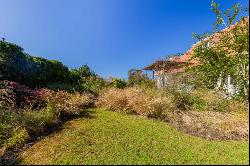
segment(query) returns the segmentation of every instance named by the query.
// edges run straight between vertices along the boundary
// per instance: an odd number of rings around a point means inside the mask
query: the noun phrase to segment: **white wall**
[[[223,83],[222,80],[221,75],[217,80],[217,81],[215,89],[220,90],[221,88],[222,87],[225,91],[225,97],[231,97],[237,93],[238,93],[238,88],[233,85],[232,80],[232,78],[229,74],[225,79],[225,80]]]

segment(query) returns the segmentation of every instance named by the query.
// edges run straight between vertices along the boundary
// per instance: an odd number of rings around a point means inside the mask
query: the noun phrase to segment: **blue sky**
[[[213,29],[212,25],[216,17],[210,9],[211,0],[0,0],[0,38],[4,37],[8,41],[13,42],[23,47],[27,53],[36,56],[59,60],[71,68],[79,67],[83,64],[87,64],[98,74],[104,77],[111,76],[125,78],[127,77],[127,71],[132,68],[136,68],[140,69],[158,59],[170,54],[186,52],[194,42],[192,38],[192,32],[202,33]],[[228,8],[238,1],[243,4],[247,4],[249,0],[217,0],[221,5],[222,8]]]

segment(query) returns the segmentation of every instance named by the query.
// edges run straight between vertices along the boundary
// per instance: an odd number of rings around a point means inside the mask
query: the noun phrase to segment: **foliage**
[[[74,89],[75,91],[84,92],[90,92],[96,95],[107,85],[106,81],[102,78],[93,72],[87,65],[84,65],[79,68],[70,70],[70,82],[74,85]]]
[[[154,87],[155,85],[154,81],[149,78],[146,74],[144,74],[142,70],[130,69],[128,72],[128,80],[127,82],[128,86],[133,86],[137,85],[145,87]]]
[[[11,43],[4,41],[0,41],[0,80],[9,80],[17,82],[23,84],[35,87],[36,86],[44,86],[48,83],[61,82],[66,82],[69,75],[69,71],[67,67],[60,62],[55,60],[47,60],[43,58],[31,56],[23,52],[23,48]]]
[[[226,10],[223,12],[219,9],[220,5],[221,4],[217,4],[214,0],[212,0],[211,7],[211,8],[214,12],[216,15],[217,19],[214,25],[214,29],[217,30],[218,30],[218,27],[222,25],[226,27],[227,27],[235,23],[236,20],[238,15],[241,11],[245,11],[243,10],[244,8],[239,4],[241,3],[238,3],[234,5],[230,8]]]
[[[207,48],[202,48],[201,52],[199,48],[195,50],[193,58],[199,58],[200,65],[193,67],[193,71],[197,74],[197,82],[202,85],[209,88],[214,88],[216,83],[217,79],[221,76],[222,79],[226,79],[227,75],[232,75],[232,74],[231,70],[229,70],[232,65],[232,62],[227,59],[229,59],[226,54],[225,52],[217,52],[214,50]],[[224,81],[225,80],[221,81],[224,82]]]
[[[5,81],[0,83],[0,105],[1,103],[0,112],[0,152],[4,153],[6,149],[17,147],[23,144],[26,140],[35,135],[39,135],[50,128],[57,125],[65,119],[68,119],[74,116],[79,116],[87,108],[93,106],[93,104],[95,99],[93,95],[88,93],[68,93],[64,91],[53,91],[49,89],[41,88],[43,89],[32,89],[28,87],[12,82]]]
[[[8,80],[20,83],[28,86],[33,88],[38,87],[49,87],[55,90],[66,90],[69,92],[76,92],[74,91],[83,92],[91,92],[97,95],[101,89],[106,85],[105,81],[92,71],[88,65],[84,65],[79,68],[69,70],[67,66],[63,65],[61,62],[54,60],[49,60],[42,58],[38,57],[34,57],[24,53],[22,48],[14,44],[4,41],[0,41],[0,80]]]
[[[112,78],[111,83],[110,81],[109,86],[114,87],[120,89],[122,89],[126,87],[127,85],[126,81],[122,79],[116,78]]]
[[[20,125],[17,119],[17,116],[10,112],[5,112],[7,111],[0,110],[0,148],[1,146],[0,151],[4,151],[4,149],[6,149],[14,146],[18,146],[25,141],[28,137],[25,133],[26,131]],[[2,153],[4,152],[0,152]],[[16,139],[17,138],[19,139]]]
[[[202,108],[204,109],[194,109],[197,110],[202,110],[220,112],[233,112],[235,111],[242,112],[246,111],[246,107],[244,106],[244,102],[238,100],[232,99],[228,99],[222,98],[224,97],[219,94],[218,94],[216,90],[212,90],[203,88],[198,88],[196,89],[190,93],[190,95],[198,97],[202,100],[205,101],[204,105],[200,105],[205,107]]]
[[[122,89],[112,88],[108,88],[110,89],[105,89],[103,90],[98,98],[98,101],[96,103],[97,107],[103,107],[109,109],[113,111],[116,111],[128,113],[132,113],[132,112],[127,105],[127,98],[123,90]]]
[[[169,123],[180,130],[188,134],[202,137],[211,140],[231,140],[248,139],[248,119],[246,113],[244,103],[231,99],[232,100],[227,100],[220,96],[216,91],[206,90],[204,88],[200,89],[196,89],[189,93],[169,88],[163,90],[155,89],[144,89],[137,87],[131,87],[123,89],[115,89],[117,88],[106,89],[101,93],[96,103],[97,107],[107,109],[111,111],[120,112],[128,114],[134,114],[150,118],[158,119]],[[222,126],[226,126],[226,129]]]
[[[89,66],[85,64],[86,65],[81,66],[78,70],[81,76],[82,77],[87,78],[85,77],[98,76],[94,73],[96,72],[91,71],[90,67]]]
[[[0,108],[7,110],[13,110],[21,108],[31,107],[35,109],[40,108],[44,106],[46,101],[43,99],[42,94],[42,90],[44,89],[32,89],[26,86],[22,85],[19,84],[15,82],[5,81],[0,81],[0,100],[1,106]]]
[[[209,92],[212,90],[196,89],[190,93],[169,87],[162,90],[137,87],[129,87],[124,89],[108,88],[103,90],[100,94],[96,103],[97,107],[102,107],[113,111],[122,112],[132,114],[138,114],[144,116],[156,118],[162,118],[166,112],[173,111],[214,111],[223,112],[242,111],[246,109],[242,106],[241,102],[237,102],[233,99],[227,100],[221,97],[215,92]]]
[[[108,85],[106,81],[102,78],[98,76],[90,76],[89,78],[85,79],[84,87],[85,91],[90,92],[93,94],[98,95],[102,89],[103,89]]]
[[[81,85],[83,82],[80,71],[77,69],[71,69],[70,71],[69,82],[73,84],[74,85]]]
[[[78,91],[77,86],[71,83],[72,84],[64,83],[48,83],[46,86],[46,88],[56,91],[59,90],[63,90],[68,92],[73,93],[76,91]]]
[[[205,108],[206,104],[206,102],[202,99],[200,97],[189,94],[189,93],[177,91],[173,91],[173,102],[177,109],[184,110],[184,111],[189,110],[195,109],[199,110],[203,110]]]
[[[213,42],[212,38],[207,40],[201,40],[199,46],[195,50],[194,54],[192,58],[197,58],[201,64],[195,68],[194,67],[194,72],[201,78],[201,82],[206,85],[210,88],[213,88],[217,79],[219,78],[225,79],[229,75],[234,78],[235,87],[239,88],[241,92],[238,94],[243,94],[243,98],[248,102],[248,97],[249,89],[248,85],[249,77],[249,18],[247,17],[240,19],[240,21],[234,25],[233,24],[237,18],[240,8],[239,4],[234,5],[233,8],[226,10],[223,15],[219,9],[219,5],[213,1],[211,5],[217,17],[216,28],[221,25],[225,25],[228,29],[218,32],[214,35],[219,38],[219,42]],[[206,47],[208,40],[210,40],[211,46]],[[223,89],[223,83],[220,88]],[[229,21],[224,21],[227,19]]]
[[[64,92],[65,91],[60,91],[53,93],[53,97],[48,99],[48,107],[54,110],[59,116],[64,117],[68,117],[76,115],[80,115],[81,111],[85,110],[84,109],[89,107],[93,105],[94,101],[94,96],[91,94],[86,93],[84,94],[77,93],[77,92],[73,94]]]

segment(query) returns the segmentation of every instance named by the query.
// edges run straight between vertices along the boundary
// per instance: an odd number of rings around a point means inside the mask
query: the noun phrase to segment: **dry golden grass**
[[[162,112],[167,110],[171,108],[171,102],[170,98],[166,97],[162,97],[161,92],[156,93],[155,90],[136,88],[138,87],[130,87],[132,88],[119,89],[115,89],[113,88],[107,89],[101,93],[96,104],[99,107],[103,107],[110,110],[119,112],[132,113],[144,116],[153,117],[159,117],[162,113]]]
[[[230,100],[226,100],[219,96],[215,91],[201,90],[196,90],[189,94],[183,95],[183,100],[174,101],[174,96],[182,95],[182,93],[166,92],[155,89],[144,89],[136,87],[129,87],[131,88],[119,89],[113,89],[115,88],[107,89],[102,92],[95,104],[99,107],[105,108],[112,111],[128,113],[132,113],[151,118],[156,118],[170,123],[177,128],[190,134],[212,139],[246,139],[248,136],[248,115],[245,109],[244,103],[232,99]],[[188,105],[190,100],[195,100],[194,104],[189,105],[188,109],[184,111],[178,108],[177,105],[186,101]]]

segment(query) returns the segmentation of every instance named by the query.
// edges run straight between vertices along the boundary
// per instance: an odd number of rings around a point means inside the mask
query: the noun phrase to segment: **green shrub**
[[[155,87],[155,82],[148,77],[148,75],[144,74],[142,70],[132,69],[128,71],[128,80],[127,82],[128,86],[140,86],[146,88],[151,88]]]
[[[27,131],[24,127],[23,128],[18,120],[17,115],[17,114],[12,112],[8,112],[6,111],[0,110],[0,151],[2,154],[0,154],[0,157],[5,151],[7,149],[17,147],[23,144],[28,138],[29,137]]]
[[[177,91],[173,91],[173,102],[177,109],[187,111],[185,110],[190,110],[194,109],[199,110],[203,110],[206,106],[206,101],[201,98],[197,96],[195,96],[186,92]]]
[[[126,81],[122,79],[117,78],[113,78],[111,84],[110,83],[111,86],[116,88],[121,89],[125,88],[127,85],[126,86]]]
[[[87,78],[85,78],[85,82],[83,84],[83,88],[85,92],[89,92],[94,94],[97,95],[99,94],[101,90],[105,88],[107,85],[106,81],[102,78],[97,76],[91,76]]]
[[[46,128],[46,126],[48,126],[57,123],[58,121],[54,111],[49,106],[48,108],[40,111],[32,111],[32,110],[21,112],[18,117],[21,124],[29,133],[31,135],[43,132]]]
[[[12,43],[4,41],[0,41],[0,75],[2,80],[9,80],[34,87],[39,86],[46,86],[47,83],[60,82],[65,82],[69,76],[69,71],[67,67],[60,62],[55,60],[49,60],[42,58],[38,57],[34,57],[29,55],[23,51],[23,48]]]
[[[204,107],[206,110],[213,111],[223,112],[238,111],[246,111],[246,106],[243,100],[231,99],[226,99],[216,91],[202,88],[203,89],[197,89],[192,92],[192,95],[200,97],[201,99],[205,101],[205,103],[206,103]]]
[[[83,92],[88,92],[92,93],[96,95],[107,85],[106,81],[102,78],[100,77],[92,71],[90,69],[87,65],[83,65],[83,66],[77,69],[72,69],[70,72],[69,82],[73,85],[74,85],[74,91]]]
[[[33,88],[38,87],[49,87],[55,90],[65,90],[71,92],[77,91],[80,92],[92,92],[98,94],[100,90],[105,83],[104,79],[101,78],[86,65],[81,66],[80,68],[76,69],[69,70],[67,66],[58,61],[54,60],[48,60],[44,58],[38,57],[34,57],[24,52],[22,48],[12,43],[4,41],[0,41],[0,79],[13,81],[23,85],[26,85]],[[120,82],[117,82],[117,87],[121,87],[124,85]]]
[[[4,145],[4,147],[8,148],[6,149],[11,148],[21,146],[29,137],[27,130],[23,128],[16,128],[16,129],[12,131],[12,133],[13,131],[12,136],[9,137],[6,141]]]
[[[16,96],[14,91],[12,90],[14,89],[9,88],[8,85],[9,82],[5,81],[0,81],[0,110],[14,110],[15,108],[15,98]]]

